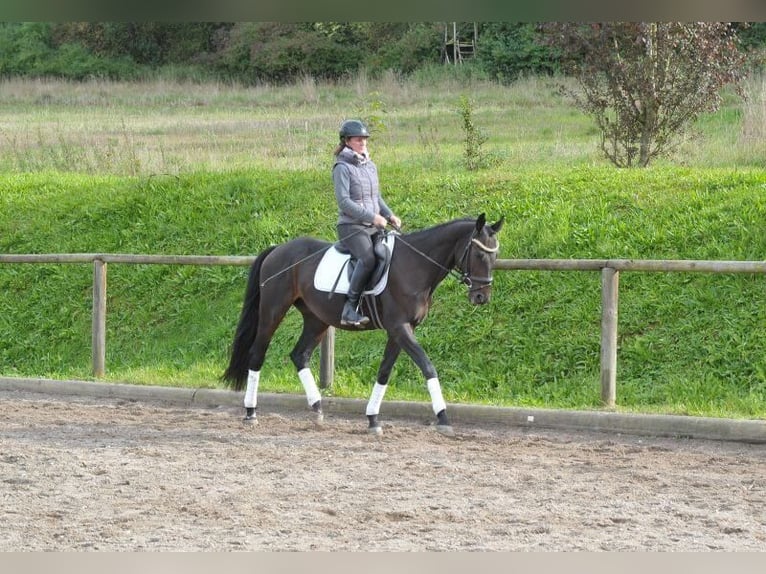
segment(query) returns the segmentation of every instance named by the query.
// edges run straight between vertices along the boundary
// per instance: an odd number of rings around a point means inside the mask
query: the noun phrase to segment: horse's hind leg
[[[256,335],[249,351],[247,385],[244,399],[245,415],[243,422],[248,423],[256,423],[257,396],[261,370],[266,354],[274,333],[290,307],[291,303],[285,302],[281,306],[273,305],[267,308],[261,300],[260,321]]]
[[[323,418],[321,395],[309,366],[311,357],[329,326],[311,313],[302,303],[298,302],[296,306],[301,312],[303,316],[303,330],[299,339],[292,351],[290,357],[298,372],[298,376],[305,391],[308,404],[314,414],[316,423],[322,424]]]
[[[381,406],[387,387],[388,382],[394,365],[401,351],[401,347],[395,342],[393,338],[389,337],[386,346],[381,364],[378,371],[376,383],[374,385],[367,405],[366,412],[368,420],[368,434],[382,435],[382,426],[378,418]]]

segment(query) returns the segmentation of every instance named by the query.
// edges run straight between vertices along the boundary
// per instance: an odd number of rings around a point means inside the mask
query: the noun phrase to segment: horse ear
[[[494,233],[498,233],[501,229],[503,225],[504,221],[504,216],[502,216],[497,222],[491,225],[491,228]]]
[[[476,224],[476,232],[480,232],[485,225],[486,223],[486,217],[485,213],[481,213],[477,219]]]

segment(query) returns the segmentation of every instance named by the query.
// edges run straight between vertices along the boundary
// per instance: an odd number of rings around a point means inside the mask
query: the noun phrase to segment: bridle
[[[451,272],[458,280],[462,284],[468,287],[469,293],[478,290],[480,290],[492,284],[494,277],[476,277],[471,274],[470,265],[470,250],[474,245],[486,253],[496,253],[499,249],[499,243],[493,248],[487,246],[475,237],[476,231],[474,230],[469,241],[467,243],[460,260],[460,265],[456,265]],[[467,269],[465,264],[467,259]]]
[[[460,258],[456,260],[456,265],[451,269],[449,269],[429,256],[413,246],[403,239],[400,234],[396,234],[396,239],[406,245],[411,249],[432,263],[457,279],[458,282],[467,286],[470,294],[471,292],[482,289],[492,284],[494,278],[490,277],[477,277],[472,275],[470,269],[470,249],[475,246],[487,253],[496,253],[499,249],[499,243],[494,247],[488,247],[476,237],[476,231],[474,228]],[[468,260],[468,264],[466,267],[466,260]]]

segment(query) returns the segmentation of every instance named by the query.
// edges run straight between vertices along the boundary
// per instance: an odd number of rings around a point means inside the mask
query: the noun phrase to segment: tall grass
[[[741,143],[754,157],[758,157],[763,161],[766,156],[766,76],[761,75],[750,79],[747,85],[747,104],[743,107],[741,135]]]
[[[64,171],[93,174],[150,175],[267,167],[281,169],[309,169],[327,166],[340,120],[353,115],[379,115],[386,130],[378,133],[371,146],[381,164],[405,162],[429,165],[437,149],[441,158],[450,157],[461,147],[460,100],[468,96],[474,104],[475,122],[488,136],[486,148],[508,168],[605,163],[597,151],[598,134],[589,118],[574,109],[556,91],[560,79],[529,77],[506,87],[480,78],[453,76],[425,71],[407,80],[390,73],[374,79],[363,72],[340,83],[322,83],[306,77],[285,88],[266,85],[247,87],[219,82],[201,83],[160,80],[137,83],[98,81],[79,83],[61,81],[5,79],[0,84],[4,96],[0,104],[0,169],[7,172]],[[764,80],[760,77],[750,79],[747,102],[728,97],[722,111],[704,117],[696,127],[701,136],[686,141],[672,161],[701,166],[763,166],[764,151],[763,124]]]

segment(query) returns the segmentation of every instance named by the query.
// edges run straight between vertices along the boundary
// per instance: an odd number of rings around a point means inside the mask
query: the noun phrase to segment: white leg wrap
[[[257,397],[260,375],[260,371],[255,371],[249,370],[248,373],[247,386],[244,399],[244,406],[247,408],[255,408],[257,403]]]
[[[317,386],[313,376],[309,368],[304,368],[297,373],[304,388],[309,406],[311,406],[318,401],[321,400],[321,394]]]
[[[446,409],[446,404],[443,398],[440,384],[438,378],[432,378],[427,381],[427,387],[431,397],[434,414],[438,414],[442,410]]]
[[[373,388],[366,410],[366,415],[379,415],[381,405],[387,388],[387,385],[382,385],[376,382]]]

